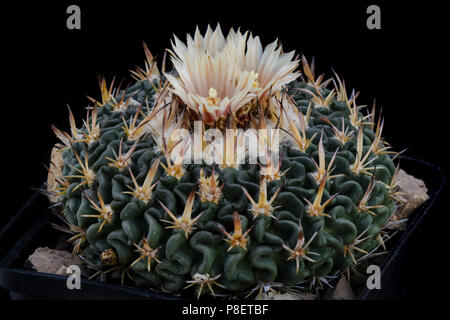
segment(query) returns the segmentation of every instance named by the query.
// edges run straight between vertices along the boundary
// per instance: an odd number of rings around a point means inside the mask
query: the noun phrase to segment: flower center
[[[257,81],[258,75],[258,73],[255,73],[253,70],[252,72],[251,70],[250,75],[253,79],[254,82],[253,83],[252,88],[258,88],[260,87],[260,83]]]
[[[220,98],[217,97],[217,91],[213,88],[211,87],[209,90],[209,97],[205,100],[207,100],[209,106],[217,106],[220,102]]]

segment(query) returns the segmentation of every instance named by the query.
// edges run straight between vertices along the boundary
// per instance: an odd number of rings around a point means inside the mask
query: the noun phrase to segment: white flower
[[[242,34],[239,30],[235,32],[232,28],[225,39],[219,24],[214,31],[209,26],[204,38],[197,29],[193,38],[188,34],[186,45],[176,37],[172,44],[171,59],[178,74],[178,78],[171,74],[165,74],[172,87],[172,92],[176,95],[191,109],[199,113],[205,123],[210,124],[217,120],[225,118],[256,98],[265,99],[270,91],[274,92],[280,90],[282,86],[297,78],[300,74],[293,72],[299,61],[292,61],[294,53],[281,53],[282,49],[276,45],[276,41],[263,49],[259,37],[248,36],[248,32]]]
[[[255,84],[258,88],[258,97],[261,99],[267,96],[270,91],[274,93],[280,90],[282,86],[296,79],[301,73],[293,71],[298,67],[299,60],[291,61],[295,54],[294,50],[288,53],[282,53],[282,49],[281,45],[277,47],[277,39],[263,49],[259,36],[253,37],[251,33],[246,43],[246,48],[242,45],[247,37],[247,31],[243,36],[239,31],[234,33],[233,29],[230,33],[235,42],[241,42],[238,46],[240,52],[237,56],[239,65],[241,70],[246,70],[255,73],[257,82]]]

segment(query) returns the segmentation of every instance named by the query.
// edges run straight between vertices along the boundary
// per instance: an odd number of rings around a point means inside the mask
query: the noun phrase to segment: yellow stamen
[[[208,103],[208,105],[212,106],[216,106],[219,105],[221,99],[217,97],[217,91],[213,88],[211,87],[209,90],[209,97],[207,98],[206,99]]]

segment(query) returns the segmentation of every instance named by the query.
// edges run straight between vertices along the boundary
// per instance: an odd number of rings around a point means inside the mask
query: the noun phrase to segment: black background
[[[109,83],[115,75],[118,80],[131,81],[128,70],[144,63],[142,40],[146,42],[152,52],[161,58],[174,33],[184,41],[186,33],[193,33],[197,24],[203,33],[208,23],[214,26],[219,22],[225,34],[230,27],[250,30],[266,44],[278,38],[282,43],[285,51],[295,50],[308,58],[315,57],[317,71],[331,76],[331,67],[344,78],[348,87],[361,91],[359,104],[371,104],[375,97],[378,108],[382,107],[385,120],[384,136],[398,151],[408,148],[407,154],[433,162],[447,170],[448,156],[444,153],[448,146],[448,89],[444,89],[445,81],[437,77],[446,74],[446,62],[443,44],[448,41],[441,18],[445,15],[444,9],[429,2],[425,4],[399,3],[395,6],[383,1],[334,2],[304,1],[289,2],[285,1],[226,1],[190,2],[161,1],[157,4],[153,1],[92,2],[82,1],[58,1],[59,3],[22,3],[2,9],[2,113],[2,179],[3,183],[1,221],[15,212],[32,193],[31,187],[38,187],[46,177],[46,171],[42,164],[47,162],[52,145],[57,141],[50,128],[51,123],[64,130],[68,130],[68,115],[66,105],[70,105],[79,124],[88,101],[86,95],[99,97],[97,75],[105,75]],[[445,257],[441,247],[444,243],[444,217],[449,214],[443,195],[411,241],[412,251],[409,278],[408,294],[410,298],[433,299],[440,297],[435,291],[443,285],[447,271],[443,265]],[[71,4],[78,4],[81,8],[82,30],[67,30],[66,25],[66,7]],[[366,25],[366,7],[371,4],[378,4],[381,9],[381,30],[367,30]]]

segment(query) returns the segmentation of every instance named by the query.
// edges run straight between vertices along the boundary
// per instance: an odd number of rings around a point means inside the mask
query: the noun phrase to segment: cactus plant
[[[52,169],[57,185],[49,191],[61,207],[61,213],[73,233],[74,253],[79,254],[94,271],[93,278],[126,280],[144,287],[199,297],[203,294],[243,295],[272,287],[289,288],[307,281],[314,283],[347,270],[383,244],[382,230],[394,211],[397,201],[394,178],[396,171],[389,145],[381,138],[383,122],[375,119],[375,110],[357,104],[357,92],[348,93],[344,82],[337,76],[325,81],[323,76],[316,77],[313,66],[303,57],[294,59],[294,52],[286,53],[274,42],[263,49],[259,37],[231,30],[226,38],[218,26],[214,31],[209,27],[204,37],[197,30],[193,38],[188,36],[186,45],[176,37],[169,52],[174,67],[172,71],[159,70],[155,60],[145,44],[146,64],[131,73],[136,82],[125,88],[109,86],[103,78],[100,82],[101,99],[90,98],[86,119],[79,128],[69,109],[70,133],[52,127],[59,140],[63,163],[61,170]],[[228,129],[278,129],[280,142],[275,153],[280,157],[276,165],[270,158],[250,164],[251,151],[229,153],[245,140],[239,132],[215,151],[222,161],[186,161],[187,156],[193,159],[199,154],[192,147],[192,140],[186,139],[193,130],[195,121],[199,122],[202,133],[211,128],[224,132]],[[173,138],[178,129],[186,129],[186,137]],[[270,145],[272,141],[257,134],[259,142]],[[300,63],[304,72],[295,71]]]

